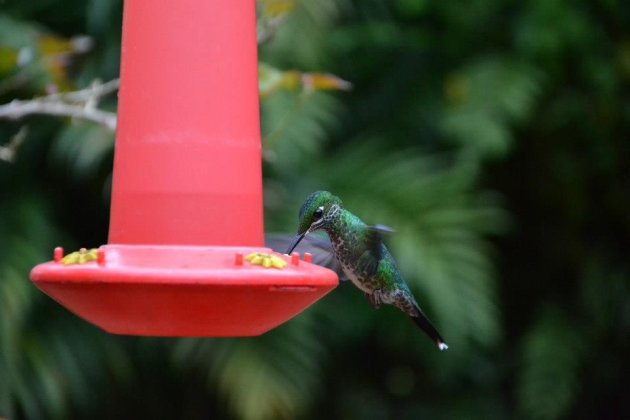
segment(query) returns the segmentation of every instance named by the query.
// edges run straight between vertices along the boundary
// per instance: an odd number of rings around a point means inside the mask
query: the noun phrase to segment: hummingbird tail
[[[410,315],[410,317],[418,327],[424,331],[436,344],[438,348],[442,351],[448,349],[448,345],[446,344],[444,340],[436,329],[427,318],[422,311],[418,310],[418,315]]]

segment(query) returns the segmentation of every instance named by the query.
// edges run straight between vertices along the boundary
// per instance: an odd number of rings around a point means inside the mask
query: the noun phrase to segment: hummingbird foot
[[[375,289],[371,294],[366,292],[365,296],[368,301],[374,309],[379,309],[383,303],[383,297],[382,293],[380,289]]]

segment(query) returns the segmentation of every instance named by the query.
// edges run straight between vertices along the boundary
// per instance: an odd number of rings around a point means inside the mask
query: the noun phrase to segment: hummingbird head
[[[327,191],[316,191],[307,198],[300,209],[299,214],[299,221],[298,232],[287,251],[287,254],[291,253],[301,240],[309,233],[325,227],[327,221],[330,220],[330,216],[336,208],[340,207],[342,203],[340,199]]]

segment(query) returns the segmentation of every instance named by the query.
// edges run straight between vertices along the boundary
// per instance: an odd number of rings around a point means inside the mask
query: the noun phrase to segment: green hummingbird
[[[446,350],[448,346],[420,308],[408,286],[402,277],[392,256],[383,242],[383,236],[393,231],[384,225],[369,226],[352,213],[344,208],[340,199],[327,191],[316,191],[307,198],[300,209],[298,233],[285,253],[290,254],[302,239],[309,233],[319,230],[325,231],[329,235],[333,253],[340,264],[343,272],[357,288],[363,291],[370,304],[377,310],[382,304],[393,305],[409,316],[435,343],[440,350]]]

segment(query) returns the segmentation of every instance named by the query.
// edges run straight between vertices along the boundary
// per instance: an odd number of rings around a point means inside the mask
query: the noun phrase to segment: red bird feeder
[[[62,264],[62,249],[55,249],[55,260],[35,266],[30,277],[37,287],[77,315],[111,333],[160,336],[244,336],[261,334],[293,317],[334,288],[338,282],[336,273],[293,257],[274,255],[288,264],[283,269],[253,264],[243,257],[253,252],[273,253],[263,245],[262,193],[255,17],[255,3],[250,0],[206,0],[150,1],[129,0],[124,3],[124,16],[119,117],[114,164],[109,244],[99,247],[92,262]]]

